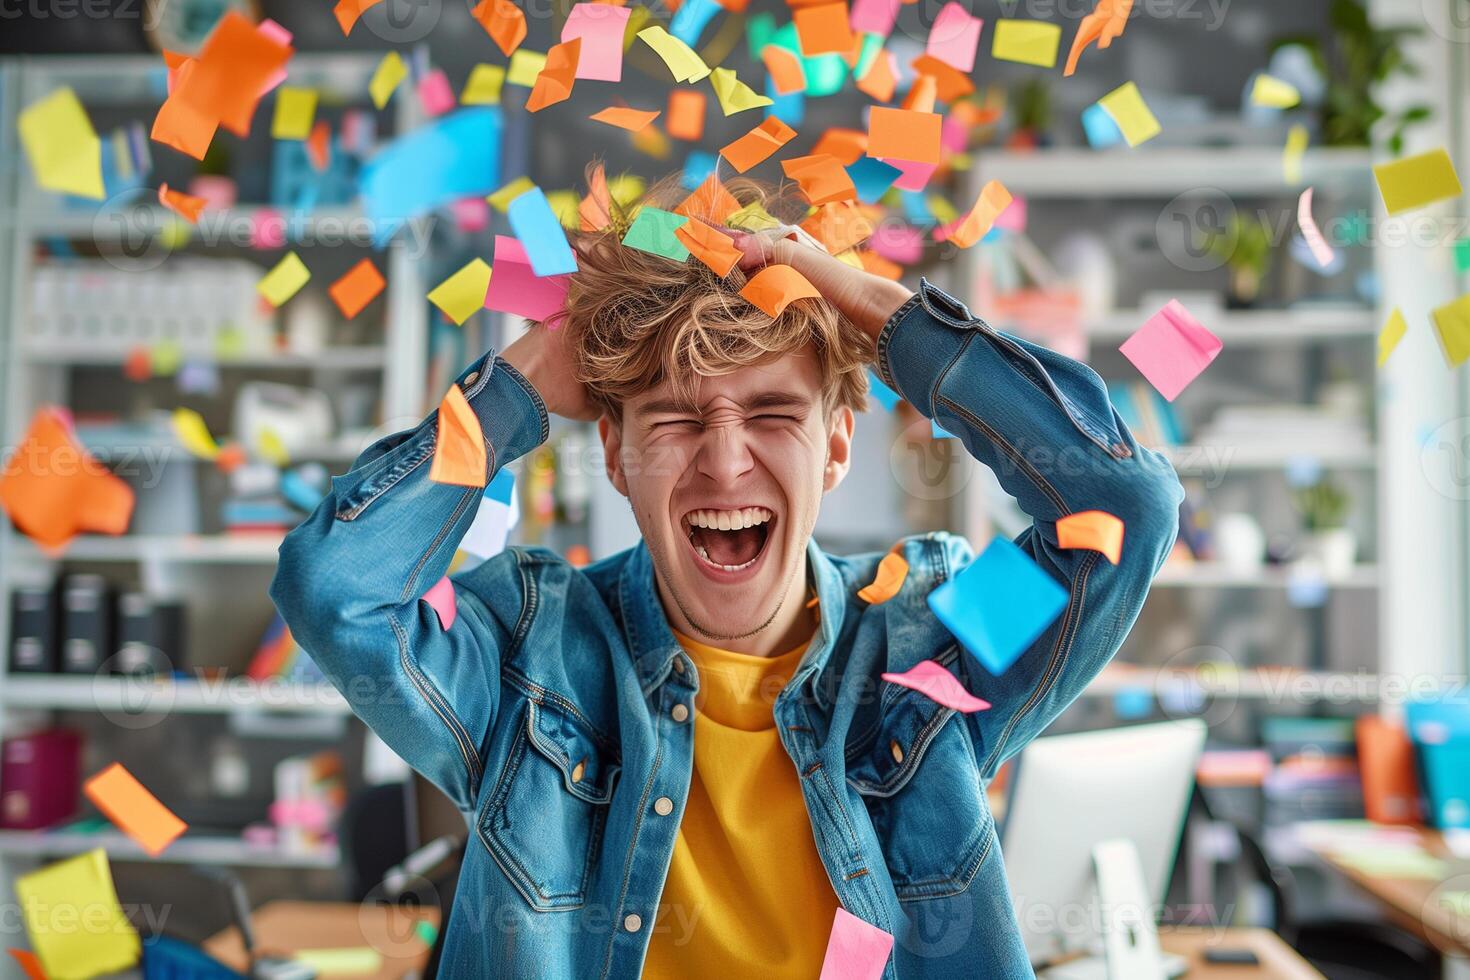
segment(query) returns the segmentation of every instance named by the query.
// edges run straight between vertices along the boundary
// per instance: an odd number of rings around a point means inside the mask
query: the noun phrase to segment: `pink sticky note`
[[[970,124],[958,115],[951,114],[945,116],[941,128],[941,145],[944,150],[951,153],[963,153],[968,147],[968,140],[970,128]]]
[[[442,69],[436,69],[422,76],[417,87],[418,97],[425,112],[431,116],[441,115],[453,109],[456,105],[456,99],[445,74]]]
[[[265,18],[256,27],[257,33],[281,45],[291,45],[293,40],[292,33],[271,19]],[[287,71],[284,67],[267,79],[262,91],[262,95],[270,92],[280,85],[287,77]]]
[[[616,82],[620,81],[623,55],[623,40],[631,8],[605,3],[577,3],[572,8],[563,27],[560,40],[565,43],[573,38],[582,38],[575,75],[579,79],[590,79]]]
[[[853,0],[849,18],[850,27],[855,32],[873,33],[885,37],[891,33],[900,5],[900,0]]]
[[[490,206],[483,197],[476,196],[455,201],[450,206],[458,230],[469,233],[480,232],[488,226],[490,219]]]
[[[443,630],[448,631],[454,624],[457,615],[454,586],[447,576],[442,578],[420,598],[431,606],[437,615]]]
[[[261,208],[252,213],[250,227],[250,244],[254,249],[266,250],[283,248],[286,243],[286,222],[282,213],[272,208]]]
[[[1223,348],[1223,342],[1194,318],[1177,299],[1171,301],[1118,348],[1170,403],[1211,363]]]
[[[877,228],[869,239],[869,246],[882,257],[904,265],[914,264],[922,258],[924,243],[921,231],[911,226],[883,223]]]
[[[927,40],[926,53],[948,64],[962,72],[968,73],[973,70],[977,48],[984,20],[971,16],[960,3],[950,0],[940,11],[935,19]]]
[[[923,190],[939,164],[888,158],[880,158],[882,162],[899,169],[901,173],[895,180],[893,186],[900,189],[914,191]]]
[[[893,935],[860,919],[839,907],[836,913],[819,980],[879,980],[883,973],[893,944]]]
[[[1335,257],[1334,251],[1326,241],[1312,215],[1313,188],[1309,187],[1300,194],[1298,206],[1298,222],[1304,238],[1313,256],[1320,266],[1324,269],[1331,265]]]
[[[496,236],[491,279],[484,308],[526,317],[536,321],[546,321],[563,310],[571,276],[566,274],[541,277],[535,275],[522,243],[516,237]]]
[[[953,674],[933,660],[925,660],[903,673],[881,673],[882,679],[921,692],[935,702],[963,713],[969,713],[991,708],[990,703],[970,694]]]
[[[996,218],[993,227],[1017,233],[1024,233],[1027,226],[1028,211],[1026,198],[1019,195],[1013,195],[1011,202]]]

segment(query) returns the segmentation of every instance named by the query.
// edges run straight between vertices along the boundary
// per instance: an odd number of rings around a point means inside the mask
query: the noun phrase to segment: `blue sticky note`
[[[1313,569],[1292,570],[1288,578],[1287,589],[1288,604],[1296,608],[1319,608],[1325,604],[1329,595],[1329,585],[1322,575]]]
[[[1114,712],[1120,720],[1137,720],[1149,717],[1153,710],[1153,694],[1147,686],[1130,686],[1119,688],[1114,694],[1113,703]]]
[[[927,597],[928,605],[938,619],[992,675],[1001,676],[1062,612],[1068,600],[1067,591],[1033,562],[1031,558],[1010,541],[998,535],[978,557],[948,581],[932,590]]]
[[[924,227],[934,223],[934,218],[922,191],[900,190],[902,207],[906,220],[917,226]]]
[[[696,150],[690,152],[687,157],[681,179],[681,185],[685,188],[691,190],[697,189],[715,168],[717,164],[717,157],[713,154],[703,151]]]
[[[882,381],[872,369],[868,369],[869,390],[871,395],[876,398],[886,411],[892,411],[901,399],[900,395]]]
[[[669,33],[691,47],[696,47],[698,38],[713,16],[722,9],[716,0],[685,0],[671,18],[668,29]]]
[[[931,419],[931,431],[932,437],[937,439],[942,438],[955,438],[954,434],[942,428],[937,419]]]
[[[774,116],[793,128],[798,128],[804,123],[805,99],[803,92],[799,90],[783,95],[776,91],[772,80],[768,77],[766,81],[765,95],[772,99],[772,104],[765,107],[764,114],[766,118]]]
[[[502,119],[499,106],[477,106],[454,111],[391,142],[361,168],[360,188],[365,214],[373,224],[375,244],[382,246],[406,220],[462,198],[486,195],[500,186],[500,148],[502,141]]]
[[[1122,132],[1109,114],[1095,102],[1082,111],[1081,120],[1089,144],[1095,149],[1102,149],[1122,143],[1124,139]]]
[[[502,466],[497,472],[495,476],[486,487],[483,496],[509,506],[515,483],[513,472],[509,469]]]
[[[577,268],[574,254],[562,225],[541,189],[534,186],[512,200],[507,209],[507,215],[515,237],[522,243],[535,275],[541,277],[575,272]]]
[[[867,203],[876,203],[901,174],[901,170],[873,157],[862,156],[854,163],[845,168],[856,188],[860,201]]]

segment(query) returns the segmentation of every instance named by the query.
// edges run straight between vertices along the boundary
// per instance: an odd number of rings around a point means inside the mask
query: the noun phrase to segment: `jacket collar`
[[[653,563],[645,542],[641,540],[630,551],[619,576],[617,598],[625,636],[641,685],[645,693],[663,681],[671,667],[673,658],[683,652],[667,621],[657,591]],[[814,584],[819,601],[819,628],[793,680],[797,682],[819,672],[828,662],[844,617],[846,601],[846,587],[841,574],[813,539],[807,545],[808,582]]]

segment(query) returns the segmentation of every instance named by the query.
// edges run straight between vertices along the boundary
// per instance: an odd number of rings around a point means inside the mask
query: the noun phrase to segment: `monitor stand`
[[[1164,980],[1181,975],[1186,965],[1182,958],[1166,956],[1160,948],[1150,899],[1137,849],[1131,840],[1125,838],[1099,842],[1092,850],[1097,918],[1102,933],[1089,945],[1102,947],[1102,953],[1062,963],[1041,973],[1044,980]]]

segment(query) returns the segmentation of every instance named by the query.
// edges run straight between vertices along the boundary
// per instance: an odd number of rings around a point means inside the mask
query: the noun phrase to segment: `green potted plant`
[[[1229,272],[1229,286],[1227,296],[1227,307],[1237,309],[1251,307],[1258,301],[1264,280],[1271,267],[1273,253],[1271,228],[1260,214],[1249,218],[1242,218],[1240,212],[1233,212],[1225,233],[1212,235],[1203,246],[1207,252],[1224,262]]]
[[[1354,532],[1345,523],[1352,499],[1341,486],[1324,477],[1313,484],[1294,490],[1294,499],[1305,523],[1306,539],[1302,550],[1303,557],[1318,562],[1327,577],[1343,577],[1351,572],[1356,560],[1356,538]]]
[[[1014,126],[1006,144],[1008,149],[1028,150],[1051,143],[1050,130],[1053,112],[1050,84],[1039,78],[1031,78],[1021,83],[1014,89],[1011,100]]]

